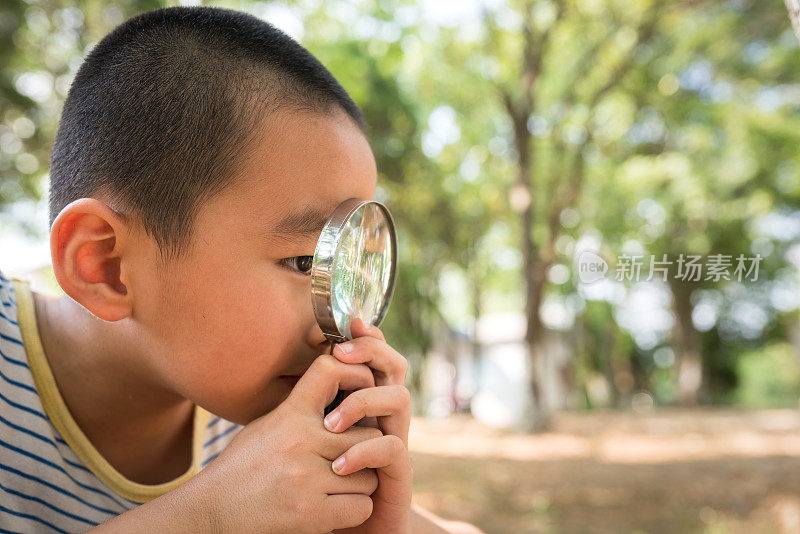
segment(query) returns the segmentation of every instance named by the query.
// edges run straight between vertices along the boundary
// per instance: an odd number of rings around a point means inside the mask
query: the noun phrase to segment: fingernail
[[[335,429],[339,422],[340,418],[340,414],[338,410],[335,410],[327,415],[324,420],[325,427],[332,431]]]
[[[338,344],[337,347],[339,351],[339,354],[342,355],[346,354],[352,351],[353,347],[352,345],[346,343],[344,344]]]
[[[338,458],[332,463],[333,470],[337,473],[341,471],[344,465],[345,461],[345,458],[346,457],[342,456]]]

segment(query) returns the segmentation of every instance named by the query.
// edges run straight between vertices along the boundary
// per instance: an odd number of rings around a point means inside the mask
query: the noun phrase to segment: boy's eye
[[[311,268],[313,263],[313,256],[304,255],[306,256],[297,256],[280,260],[281,264],[287,268],[305,275],[310,275]]]

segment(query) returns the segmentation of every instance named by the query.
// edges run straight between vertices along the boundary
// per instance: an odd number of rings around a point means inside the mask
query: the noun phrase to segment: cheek
[[[301,354],[301,314],[296,311],[297,289],[287,284],[278,284],[246,282],[241,278],[229,277],[230,285],[224,287],[201,282],[183,283],[176,287],[164,323],[174,325],[164,331],[168,344],[168,377],[173,387],[186,397],[210,409],[217,407],[218,413],[239,412],[246,406],[273,402],[265,399],[270,395],[270,381],[283,372],[296,368]],[[263,395],[264,399],[254,399]]]

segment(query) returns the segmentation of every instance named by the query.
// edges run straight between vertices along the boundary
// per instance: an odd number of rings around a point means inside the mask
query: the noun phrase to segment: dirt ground
[[[414,501],[444,518],[469,521],[489,533],[679,533],[735,534],[800,532],[800,410],[746,411],[700,409],[692,410],[660,410],[644,414],[629,412],[561,413],[554,417],[551,432],[535,435],[490,428],[465,415],[443,419],[412,419],[409,440],[414,476]]]

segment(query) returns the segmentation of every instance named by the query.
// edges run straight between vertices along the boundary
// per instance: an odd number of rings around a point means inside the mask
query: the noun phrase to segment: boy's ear
[[[129,242],[127,223],[103,201],[91,198],[81,198],[64,207],[53,223],[50,233],[51,258],[56,279],[64,292],[98,318],[108,321],[117,321],[130,315],[132,310],[132,299],[126,283],[128,263],[122,253]]]

